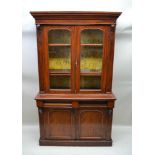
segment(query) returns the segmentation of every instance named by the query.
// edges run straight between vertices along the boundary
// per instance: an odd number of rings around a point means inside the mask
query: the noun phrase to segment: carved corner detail
[[[43,112],[42,108],[39,108],[38,110],[41,115]]]
[[[109,111],[109,115],[112,115],[113,110],[111,109],[109,109],[108,113]]]
[[[36,27],[39,28],[40,26],[40,24],[36,24]]]

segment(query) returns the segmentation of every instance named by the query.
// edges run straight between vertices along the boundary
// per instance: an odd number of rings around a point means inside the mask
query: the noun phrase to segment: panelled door
[[[105,88],[106,73],[107,57],[106,53],[107,41],[106,41],[108,36],[107,33],[106,26],[45,26],[44,30],[45,68],[46,77],[45,75],[46,91],[50,93],[95,93],[104,92]]]

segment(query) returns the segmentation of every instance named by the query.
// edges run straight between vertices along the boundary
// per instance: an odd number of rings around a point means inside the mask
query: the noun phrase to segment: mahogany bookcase
[[[112,92],[113,61],[114,57],[114,51],[115,33],[116,21],[122,12],[74,12],[36,11],[34,12],[30,12],[35,19],[37,34],[38,63],[39,77],[39,92],[35,99],[38,107],[40,130],[40,136],[39,145],[49,145],[94,146],[111,146],[112,144],[111,132],[112,128],[112,118],[114,103],[116,99]]]

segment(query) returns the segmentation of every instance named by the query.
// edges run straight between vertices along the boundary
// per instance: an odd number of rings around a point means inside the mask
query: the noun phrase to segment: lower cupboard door
[[[82,109],[78,111],[78,128],[79,126],[78,133],[78,138],[81,139],[95,139],[97,140],[102,139],[106,139],[107,128],[108,118],[108,110],[104,109]]]
[[[45,119],[46,139],[74,139],[75,132],[74,129],[74,122],[73,113],[71,109],[52,109],[44,111],[45,117]]]

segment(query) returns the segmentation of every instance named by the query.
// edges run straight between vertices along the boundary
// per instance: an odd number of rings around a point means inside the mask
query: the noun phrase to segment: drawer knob
[[[79,103],[77,102],[72,102],[72,108],[79,108]]]

